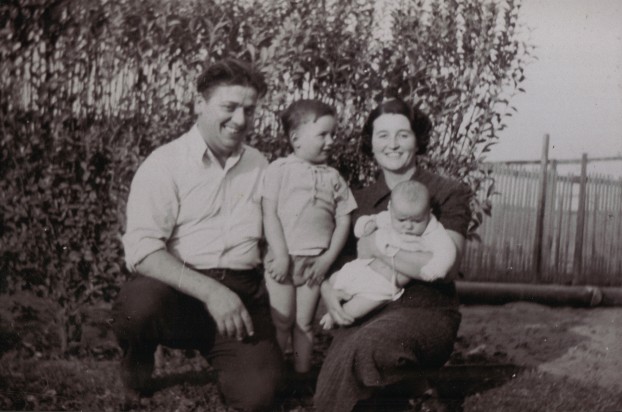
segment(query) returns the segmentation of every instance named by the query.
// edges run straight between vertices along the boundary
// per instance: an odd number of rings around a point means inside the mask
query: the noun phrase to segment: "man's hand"
[[[248,336],[253,336],[254,330],[252,320],[247,310],[238,295],[223,285],[218,286],[220,287],[211,290],[207,299],[206,308],[216,322],[219,333],[224,336],[241,340]]]
[[[321,294],[328,311],[332,317],[332,318],[337,324],[345,326],[353,323],[355,319],[350,315],[345,312],[342,306],[342,302],[349,300],[352,296],[340,290],[335,290],[328,281],[324,281],[321,285]]]
[[[289,255],[274,257],[274,259],[266,261],[266,271],[271,278],[280,283],[284,282],[287,276],[289,270],[290,260]]]
[[[139,273],[159,280],[184,293],[204,302],[207,310],[214,319],[220,334],[241,340],[247,336],[252,336],[254,332],[252,320],[239,296],[213,278],[188,268],[166,250],[158,250],[145,258],[137,267]]]

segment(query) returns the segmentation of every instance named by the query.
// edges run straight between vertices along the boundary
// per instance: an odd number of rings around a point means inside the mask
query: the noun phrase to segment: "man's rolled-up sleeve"
[[[122,239],[125,253],[126,265],[130,271],[135,272],[137,266],[144,258],[158,250],[165,249],[167,241],[170,237],[174,229],[179,209],[179,204],[176,185],[170,173],[163,164],[150,157],[140,166],[132,182],[127,205],[127,218],[126,231]]]

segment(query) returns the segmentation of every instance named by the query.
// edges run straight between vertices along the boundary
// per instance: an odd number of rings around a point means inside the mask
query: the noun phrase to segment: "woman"
[[[327,308],[337,323],[346,326],[337,330],[319,375],[316,390],[315,405],[318,411],[351,411],[360,400],[368,399],[380,388],[403,381],[418,368],[441,367],[451,354],[461,318],[454,283],[449,279],[433,282],[424,282],[418,278],[420,269],[430,258],[429,253],[400,251],[395,257],[393,263],[399,272],[412,278],[401,298],[391,303],[357,323],[343,311],[342,304],[348,297],[325,281],[321,287],[322,296]],[[431,124],[427,116],[397,98],[382,103],[371,112],[364,127],[362,151],[374,158],[381,170],[375,183],[353,193],[359,207],[353,214],[353,223],[360,215],[370,215],[386,210],[391,189],[402,181],[413,179],[425,185],[430,192],[433,213],[446,229],[456,246],[460,257],[465,245],[465,237],[471,215],[469,205],[472,192],[465,186],[417,167],[416,155],[425,153],[429,139]],[[358,250],[380,259],[384,256],[376,249],[373,235],[359,239]],[[458,259],[448,279],[457,273]]]

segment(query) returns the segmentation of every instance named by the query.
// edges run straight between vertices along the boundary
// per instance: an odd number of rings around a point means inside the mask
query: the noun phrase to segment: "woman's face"
[[[416,137],[411,128],[409,120],[406,116],[399,114],[382,114],[373,122],[372,145],[372,151],[377,162],[382,169],[397,173],[403,173],[415,166],[416,141]]]

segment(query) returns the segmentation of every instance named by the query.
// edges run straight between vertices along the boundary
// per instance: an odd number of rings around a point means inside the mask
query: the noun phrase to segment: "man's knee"
[[[170,292],[170,288],[164,284],[148,278],[140,277],[132,280],[123,286],[112,309],[113,324],[112,326],[113,330],[119,339],[129,339],[133,336],[140,333],[153,318],[162,310],[163,304],[166,299],[166,295]]]
[[[219,388],[229,406],[242,410],[255,411],[270,410],[281,378],[283,368],[281,352],[275,338],[271,337],[270,339],[252,339],[248,342],[244,343],[228,340],[218,342],[213,352],[209,354],[208,360],[218,372]]]
[[[228,406],[243,411],[268,411],[272,410],[275,398],[276,389],[276,385],[272,386],[268,386],[266,380],[262,380],[260,384],[253,387],[249,386],[243,388],[239,388],[235,392],[223,390],[224,395]]]
[[[265,367],[261,369],[242,369],[235,372],[220,373],[220,388],[228,406],[244,411],[268,411],[272,410],[273,405],[276,393],[281,377],[281,371],[279,365],[275,364],[270,367]]]

